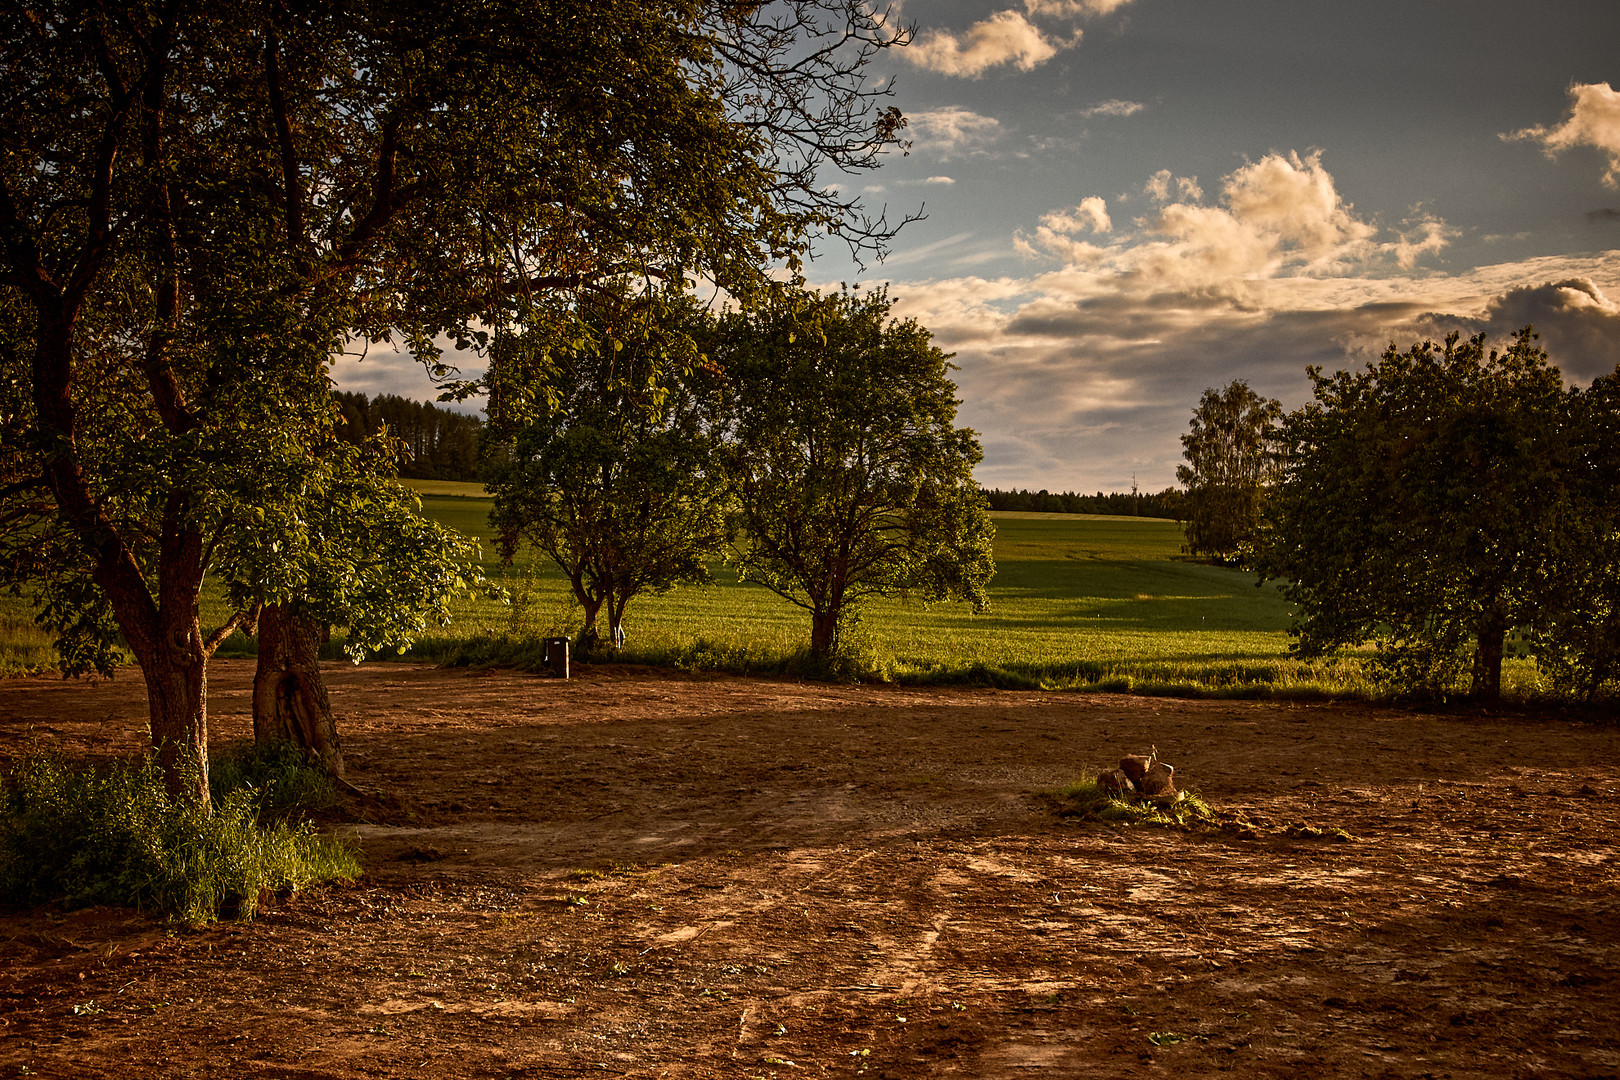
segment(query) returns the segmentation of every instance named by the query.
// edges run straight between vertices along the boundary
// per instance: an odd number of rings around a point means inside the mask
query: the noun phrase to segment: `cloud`
[[[1608,187],[1620,187],[1620,94],[1607,83],[1595,84],[1573,84],[1569,89],[1571,104],[1569,116],[1557,127],[1534,126],[1501,135],[1506,140],[1529,140],[1539,142],[1550,158],[1560,151],[1581,145],[1594,146],[1608,155],[1608,167],[1602,180]]]
[[[1241,379],[1292,409],[1308,400],[1307,363],[1333,370],[1359,367],[1393,344],[1401,348],[1457,330],[1466,334],[1486,331],[1497,344],[1524,325],[1534,323],[1544,346],[1572,384],[1583,385],[1614,368],[1620,353],[1620,250],[1576,259],[1551,258],[1479,268],[1464,275],[1301,277],[1279,280],[1259,305],[1215,295],[1155,289],[1145,282],[1073,265],[1027,277],[966,277],[891,284],[899,312],[930,328],[941,347],[954,352],[962,423],[979,431],[987,455],[976,475],[987,485],[1091,491],[1127,489],[1133,474],[1148,491],[1171,485],[1181,453],[1179,438],[1203,389]]]
[[[1099,116],[1128,117],[1145,109],[1145,104],[1137,102],[1112,99],[1087,108],[1081,111],[1080,115],[1084,118],[1089,118]]]
[[[422,364],[400,345],[385,343],[367,346],[362,342],[351,343],[351,350],[336,354],[331,361],[329,375],[335,387],[345,391],[365,393],[370,397],[389,394],[420,401],[435,401],[441,392]],[[458,368],[461,376],[469,379],[482,377],[488,362],[476,353],[457,351],[450,339],[442,337],[436,342],[442,350],[444,362]],[[445,403],[439,407],[471,413],[482,410],[486,400],[480,395],[470,401]]]
[[[1031,16],[1047,16],[1073,18],[1083,16],[1099,16],[1106,15],[1128,4],[1131,0],[1024,0],[1024,8]]]
[[[1385,225],[1357,214],[1317,155],[1273,154],[1246,164],[1220,180],[1207,202],[1194,179],[1162,173],[1148,181],[1155,201],[1134,221],[1098,195],[1040,215],[1013,240],[1033,261],[1030,273],[991,278],[957,270],[963,276],[891,281],[898,313],[917,318],[956,359],[961,422],[979,431],[987,456],[976,474],[985,485],[1093,491],[1127,489],[1133,475],[1149,491],[1172,484],[1187,421],[1203,390],[1243,377],[1258,391],[1295,408],[1310,396],[1304,367],[1356,368],[1395,345],[1484,331],[1498,344],[1524,325],[1533,323],[1550,355],[1573,385],[1613,370],[1620,355],[1620,249],[1581,256],[1550,256],[1453,272],[1421,266],[1454,235],[1447,223],[1416,210],[1410,220]],[[932,253],[909,264],[925,274],[953,264]]]
[[[955,179],[949,176],[941,175],[927,177],[922,183],[929,185],[953,185],[956,183]]]
[[[978,79],[991,69],[1010,65],[1022,71],[1030,71],[1080,43],[1083,32],[1072,24],[1081,19],[1105,16],[1126,5],[1131,0],[1024,0],[1023,12],[1011,8],[998,11],[960,32],[940,29],[928,31],[916,38],[903,54],[916,66],[946,75]],[[1048,29],[1037,25],[1032,19],[1048,22]]]
[[[903,54],[915,65],[945,75],[978,78],[991,68],[1010,64],[1023,71],[1030,71],[1049,60],[1060,51],[1078,44],[1079,32],[1069,39],[1053,39],[1016,11],[1005,9],[973,25],[960,35],[944,30],[937,30],[921,36]]]
[[[1143,193],[1160,202],[1165,202],[1173,197],[1172,186],[1180,197],[1196,201],[1203,199],[1203,192],[1195,177],[1174,177],[1169,170],[1161,170],[1150,177],[1144,186]]]
[[[1620,222],[1620,209],[1612,208],[1599,208],[1587,212],[1585,216],[1591,222],[1602,224],[1609,224]]]
[[[1453,330],[1468,335],[1484,331],[1493,340],[1503,341],[1526,326],[1533,326],[1540,338],[1540,343],[1568,378],[1580,385],[1613,371],[1620,360],[1620,304],[1590,277],[1574,277],[1562,280],[1514,287],[1490,299],[1482,312],[1472,315],[1426,313],[1414,322],[1438,339]]]
[[[1143,189],[1159,207],[1133,222],[1134,228],[1103,247],[1081,236],[1111,230],[1097,227],[1096,213],[1056,212],[1041,216],[1034,232],[1015,235],[1015,247],[1026,255],[1054,257],[1068,265],[1089,267],[1146,283],[1160,290],[1212,293],[1258,303],[1266,282],[1285,276],[1331,276],[1386,261],[1410,270],[1421,257],[1442,251],[1455,231],[1438,218],[1423,215],[1378,238],[1383,229],[1358,217],[1341,196],[1318,151],[1306,156],[1273,153],[1240,167],[1221,182],[1218,205],[1207,205],[1196,177],[1176,177],[1166,169],[1149,178]],[[1101,212],[1102,200],[1093,196],[1079,204]]]
[[[929,153],[943,160],[984,152],[1001,137],[1002,129],[999,120],[959,106],[943,107],[907,115],[907,130],[912,138],[914,150],[921,153]]]

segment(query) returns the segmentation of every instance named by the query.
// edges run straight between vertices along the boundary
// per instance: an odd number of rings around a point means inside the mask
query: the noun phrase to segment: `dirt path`
[[[596,668],[569,682],[380,664],[329,669],[354,780],[391,800],[357,831],[369,871],[359,886],[297,896],[250,924],[181,931],[124,911],[12,914],[0,920],[0,1076],[440,1077],[1148,1076],[1620,1076],[1620,730],[1551,720],[1433,715],[1410,711],[982,691],[834,687]],[[1079,826],[1055,819],[1037,794],[1151,745],[1217,808],[1246,811],[1262,825],[1252,837]],[[31,740],[102,754],[138,748],[145,728],[138,680],[90,686],[43,679],[0,683],[0,754],[14,754]],[[216,741],[247,737],[249,665],[217,664],[211,699]],[[1296,823],[1346,829],[1354,842],[1290,838]]]

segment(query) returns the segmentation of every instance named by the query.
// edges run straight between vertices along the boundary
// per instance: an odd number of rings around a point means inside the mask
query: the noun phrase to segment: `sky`
[[[1189,417],[1204,390],[1238,380],[1294,409],[1311,396],[1305,367],[1359,368],[1390,346],[1484,331],[1497,341],[1530,323],[1570,383],[1586,384],[1620,364],[1620,3],[1615,0],[1357,0],[1015,0],[905,0],[894,16],[915,29],[912,45],[884,56],[881,70],[908,122],[909,151],[841,184],[894,217],[921,210],[882,263],[857,267],[837,245],[823,245],[806,271],[812,284],[887,283],[898,314],[916,318],[955,359],[960,423],[977,431],[986,455],[976,474],[983,486],[1090,492],[1171,487]],[[339,361],[333,375],[343,388],[429,398],[433,390],[405,359],[375,352],[363,362]]]

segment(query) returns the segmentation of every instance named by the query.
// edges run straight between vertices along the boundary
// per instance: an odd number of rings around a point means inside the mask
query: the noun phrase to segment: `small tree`
[[[524,540],[552,559],[563,571],[584,614],[582,645],[588,652],[599,644],[598,616],[606,614],[608,640],[618,649],[626,607],[635,596],[709,580],[708,561],[718,555],[729,535],[716,420],[718,380],[696,362],[689,333],[701,314],[683,297],[667,303],[650,296],[609,309],[595,305],[590,325],[569,347],[549,350],[555,373],[542,394],[530,393],[526,403],[511,400],[525,388],[512,388],[504,395],[495,426],[506,435],[497,448],[489,488],[496,498],[491,516],[502,557],[509,563]],[[516,341],[511,348],[539,348],[538,341]]]
[[[317,661],[326,630],[335,623],[347,627],[345,650],[356,663],[373,651],[407,646],[430,626],[449,623],[449,601],[481,583],[477,543],[422,516],[419,498],[392,478],[393,447],[378,439],[359,447],[333,438],[325,446],[317,469],[306,475],[291,520],[264,522],[268,527],[250,534],[261,542],[232,547],[218,568],[238,609],[253,612],[248,629],[257,633],[258,647],[252,702],[256,742],[292,742],[341,782],[346,774],[334,717]]]
[[[799,311],[779,309],[722,326],[722,350],[735,397],[729,461],[738,487],[745,537],[735,556],[741,576],[761,583],[811,613],[811,653],[822,658],[838,652],[841,631],[868,597],[916,594],[926,602],[953,598],[986,609],[985,585],[994,572],[991,525],[971,471],[982,455],[973,431],[955,427],[956,400],[946,355],[930,343],[930,333],[913,321],[891,321],[887,294],[844,292],[828,296],[806,296]]]
[[[1264,575],[1289,580],[1285,593],[1299,608],[1294,628],[1298,651],[1310,656],[1339,645],[1379,639],[1382,665],[1408,684],[1443,690],[1468,669],[1472,696],[1497,699],[1508,630],[1537,623],[1549,584],[1568,567],[1567,552],[1580,543],[1569,527],[1581,517],[1569,489],[1571,454],[1563,382],[1526,327],[1504,352],[1486,351],[1484,334],[1462,343],[1454,333],[1440,349],[1428,341],[1401,353],[1393,346],[1364,372],[1326,376],[1311,368],[1316,401],[1289,415],[1283,429],[1288,464],[1272,505],[1260,563]]]
[[[1189,432],[1181,437],[1188,465],[1177,468],[1177,480],[1186,488],[1185,527],[1188,552],[1239,565],[1252,557],[1265,494],[1276,476],[1275,432],[1282,413],[1279,401],[1260,397],[1244,381],[1236,380],[1221,391],[1207,388],[1194,412]]]

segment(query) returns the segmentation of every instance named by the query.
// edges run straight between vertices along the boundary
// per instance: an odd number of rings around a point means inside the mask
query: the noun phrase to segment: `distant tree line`
[[[397,442],[399,475],[405,478],[470,481],[482,479],[479,455],[480,418],[393,395],[382,395],[369,399],[364,393],[339,391],[333,394],[343,419],[337,430],[339,439],[360,446],[385,431]]]
[[[1136,516],[1185,520],[1185,493],[1176,488],[1167,488],[1157,493],[1098,493],[1094,495],[1084,495],[1072,492],[1054,493],[1044,489],[1038,491],[981,489],[991,510],[1055,513]]]

